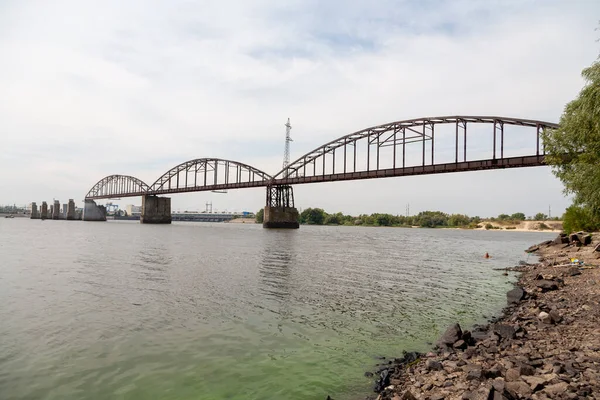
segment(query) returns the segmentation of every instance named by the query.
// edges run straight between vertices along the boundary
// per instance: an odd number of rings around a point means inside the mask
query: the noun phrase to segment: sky
[[[133,175],[149,183],[177,164],[194,158],[213,157],[241,161],[274,175],[282,168],[286,118],[292,122],[291,160],[331,140],[368,127],[394,121],[439,115],[495,115],[558,122],[564,106],[582,89],[581,70],[592,63],[600,53],[599,33],[600,2],[593,0],[557,1],[504,0],[344,1],[288,0],[152,1],[0,0],[0,204],[18,204],[74,198],[79,205],[89,189],[102,177],[113,174]],[[380,212],[404,214],[408,204],[412,215],[424,209],[483,216],[520,212],[561,214],[570,202],[549,167],[530,168],[302,185],[294,187],[297,208],[316,207],[353,214]],[[172,210],[204,210],[208,201],[219,211],[259,210],[264,204],[264,189],[231,190],[226,194],[204,192],[172,195]],[[121,199],[118,204],[141,204],[141,198]]]

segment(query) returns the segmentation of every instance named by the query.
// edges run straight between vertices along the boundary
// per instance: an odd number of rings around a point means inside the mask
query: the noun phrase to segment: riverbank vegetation
[[[473,217],[462,214],[449,214],[439,211],[424,211],[412,216],[396,215],[385,213],[362,214],[357,216],[348,215],[340,212],[334,213],[329,213],[320,208],[306,208],[300,214],[300,223],[308,225],[331,225],[364,226],[407,227],[446,228],[453,228],[474,229],[478,228],[493,229],[515,229],[522,221],[547,221],[548,217],[544,213],[539,213],[532,217],[527,218],[524,213],[506,214],[501,214],[497,217],[483,219],[478,216]],[[264,210],[262,209],[256,213],[256,222],[263,223]],[[541,229],[552,229],[546,225],[540,223]],[[555,221],[560,220],[555,217]]]
[[[567,209],[564,219],[564,228],[568,233],[581,230],[592,231],[600,230],[600,163],[600,61],[598,60],[581,72],[586,83],[576,99],[567,104],[561,117],[558,129],[544,132],[543,137],[546,154],[546,162],[552,165],[553,173],[561,180],[565,187],[565,194],[573,195],[573,205]]]

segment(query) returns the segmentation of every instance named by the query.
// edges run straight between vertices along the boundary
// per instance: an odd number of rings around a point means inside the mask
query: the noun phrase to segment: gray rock
[[[443,369],[443,367],[441,363],[437,361],[433,360],[427,360],[425,365],[428,370],[432,370],[439,371]]]
[[[523,381],[519,380],[519,381],[506,382],[506,390],[514,396],[518,396],[522,398],[527,398],[531,395],[532,391],[529,385]]]
[[[447,329],[438,342],[439,344],[443,344],[451,346],[457,341],[461,339],[462,335],[462,331],[460,325],[456,323],[447,328]]]
[[[481,368],[475,368],[468,371],[466,378],[468,380],[481,380],[483,376],[483,373]]]
[[[561,382],[556,384],[548,386],[544,388],[543,392],[552,397],[563,393],[567,390],[568,384],[565,382]]]
[[[500,377],[498,377],[494,379],[493,384],[494,389],[498,392],[502,393],[505,389],[505,385],[506,383],[504,379]]]
[[[591,244],[592,240],[592,236],[589,234],[581,234],[583,235],[578,235],[581,243],[586,246]]]
[[[456,349],[464,349],[468,347],[467,343],[463,340],[461,339],[454,343],[453,347]]]
[[[552,322],[556,324],[561,322],[562,321],[562,317],[559,312],[555,310],[551,310],[549,313],[549,315],[551,318]]]
[[[552,319],[550,315],[547,313],[543,311],[539,313],[538,317],[543,323],[550,324],[552,323]]]
[[[536,286],[541,289],[542,289],[543,292],[547,291],[558,290],[558,286],[557,282],[543,279],[536,282]]]
[[[569,241],[572,243],[576,242],[580,242],[579,236],[575,233],[573,233],[569,235]]]
[[[525,295],[525,291],[521,288],[517,287],[507,292],[507,303],[510,304],[515,304],[519,302],[524,299]]]
[[[520,380],[521,373],[519,368],[509,368],[506,372],[505,374],[505,378],[506,382],[509,382],[516,381]]]
[[[407,390],[401,395],[400,399],[403,400],[417,400],[415,396],[409,391],[411,390]]]
[[[563,275],[566,276],[574,276],[581,275],[581,272],[578,267],[570,267],[564,271]]]
[[[495,333],[503,339],[513,339],[515,335],[516,331],[516,329],[514,326],[506,324],[495,324],[492,329],[494,333]]]
[[[534,376],[523,376],[522,379],[529,384],[532,391],[534,392],[542,389],[546,383],[546,382],[543,378]]]

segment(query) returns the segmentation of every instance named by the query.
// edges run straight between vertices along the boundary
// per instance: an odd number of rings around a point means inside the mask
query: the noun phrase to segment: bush
[[[509,226],[504,229],[509,230],[513,230],[517,228],[513,226]]]
[[[486,231],[487,230],[494,229],[494,227],[491,223],[487,223],[485,226]]]
[[[256,213],[256,214],[255,218],[257,223],[263,223],[264,217],[264,208],[260,210]]]
[[[600,230],[600,223],[590,210],[586,208],[577,206],[572,206],[567,208],[565,213],[563,216],[563,232],[570,233],[580,231],[586,231],[591,232]]]

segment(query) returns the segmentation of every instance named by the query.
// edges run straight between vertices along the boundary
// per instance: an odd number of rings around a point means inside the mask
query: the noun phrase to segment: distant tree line
[[[307,208],[300,213],[300,223],[310,225],[327,225],[370,226],[409,227],[413,226],[434,228],[439,227],[476,228],[483,219],[478,216],[472,217],[462,214],[449,214],[439,211],[425,211],[413,216],[395,215],[384,213],[363,214],[356,216],[344,214],[340,212],[336,213],[329,213],[320,208]],[[542,221],[548,220],[547,216],[543,213],[539,213],[532,217],[527,218],[524,213],[516,213],[511,215],[505,214],[501,214],[497,217],[488,220],[515,224],[526,219]],[[264,210],[262,209],[256,213],[256,221],[262,224],[263,220]]]

